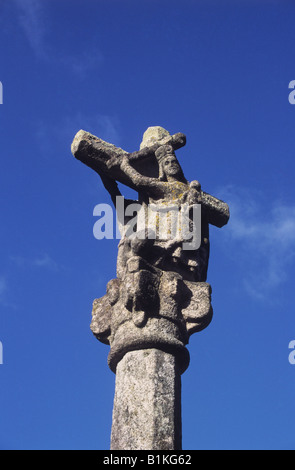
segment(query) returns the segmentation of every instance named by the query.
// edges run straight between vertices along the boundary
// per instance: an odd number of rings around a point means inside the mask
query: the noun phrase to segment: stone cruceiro
[[[190,359],[187,345],[192,334],[206,328],[212,320],[211,287],[207,282],[207,275],[209,256],[209,225],[223,226],[229,221],[229,209],[227,204],[203,191],[198,181],[189,182],[185,177],[175,152],[187,142],[183,133],[171,135],[163,128],[157,126],[146,129],[139,151],[129,153],[84,131],[79,131],[72,142],[72,152],[76,158],[98,173],[114,204],[119,196],[125,209],[120,216],[120,223],[123,228],[127,226],[131,216],[127,208],[139,203],[145,212],[150,205],[171,205],[180,213],[185,203],[188,208],[188,217],[193,221],[192,216],[195,206],[199,205],[201,209],[200,244],[185,246],[183,235],[170,238],[164,237],[155,228],[155,223],[151,228],[147,218],[143,230],[139,218],[135,224],[135,236],[129,237],[124,230],[118,246],[116,277],[108,282],[105,295],[93,301],[91,329],[97,340],[110,346],[108,361],[109,367],[116,375],[116,381],[111,438],[111,450],[170,450],[182,448],[181,429],[181,374],[187,369]],[[123,199],[117,183],[122,183],[137,191],[139,200]]]

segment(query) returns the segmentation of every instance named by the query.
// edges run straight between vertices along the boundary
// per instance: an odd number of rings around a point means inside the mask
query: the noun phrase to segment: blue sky
[[[222,229],[211,228],[211,254],[208,279],[212,286],[213,321],[207,329],[191,337],[189,347],[192,362],[182,377],[183,449],[294,449],[295,385],[295,366],[288,362],[290,341],[295,339],[294,302],[295,205],[294,194],[294,138],[295,106],[289,103],[289,82],[295,79],[293,54],[295,2],[276,0],[123,1],[107,0],[2,0],[0,4],[0,80],[3,85],[3,102],[0,106],[1,169],[0,176],[1,203],[0,338],[3,348],[3,362],[0,366],[0,444],[2,449],[109,449],[115,376],[107,367],[108,347],[98,342],[90,330],[92,300],[104,295],[107,282],[115,276],[117,240],[96,240],[93,235],[93,209],[96,204],[110,201],[97,175],[72,157],[70,147],[74,135],[82,128],[130,152],[138,149],[144,132],[148,126],[161,125],[171,133],[182,132],[187,135],[187,145],[177,153],[187,179],[199,179],[204,190],[228,202],[231,210],[230,223]]]

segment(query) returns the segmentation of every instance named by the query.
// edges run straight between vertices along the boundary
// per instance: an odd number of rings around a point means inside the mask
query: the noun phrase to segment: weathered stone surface
[[[132,179],[122,170],[121,166],[123,157],[128,157],[129,162],[143,175],[157,177],[159,176],[159,169],[155,153],[160,146],[169,143],[175,151],[186,144],[186,138],[184,134],[178,133],[169,137],[169,132],[158,126],[154,126],[147,129],[147,136],[143,138],[140,151],[129,153],[124,150],[109,143],[81,129],[75,136],[71,146],[71,150],[75,158],[79,160],[91,168],[99,174],[105,187],[111,193],[119,195],[115,181],[125,184],[137,190],[137,186]],[[208,223],[221,227],[226,224],[229,218],[229,209],[227,204],[205,192],[201,190],[203,208],[207,215]],[[150,144],[155,141],[157,134],[160,139],[152,145]]]
[[[111,346],[108,359],[109,365],[112,371],[116,372],[117,365],[127,352],[134,350],[154,348],[174,354],[176,358],[180,372],[183,373],[189,365],[189,354],[186,348],[190,335],[207,327],[212,318],[211,293],[211,286],[206,283],[196,283],[183,280],[181,276],[176,273],[159,271],[155,268],[151,271],[142,268],[148,268],[148,264],[141,265],[139,256],[128,259],[127,268],[123,280],[113,279],[108,284],[106,295],[100,299],[96,299],[93,304],[91,328],[97,339]]]
[[[169,143],[171,139],[170,133],[162,127],[160,126],[152,126],[154,127],[150,127],[144,132],[142,141],[140,145],[140,150],[146,147],[150,147],[154,145],[156,143],[160,143],[161,145]]]
[[[209,283],[195,283],[187,281],[183,281],[191,293],[189,300],[182,310],[182,315],[185,322],[188,335],[190,336],[194,333],[202,330],[207,327],[210,323],[212,319],[213,313],[213,309],[211,303],[211,295],[212,289]]]
[[[152,146],[144,147],[137,151],[130,153],[103,140],[81,129],[74,137],[71,147],[72,154],[79,160],[94,170],[102,177],[107,177],[129,186],[135,187],[130,179],[121,169],[122,158],[126,155],[136,169],[143,170],[146,175],[156,174],[158,170],[157,163],[155,156],[155,152],[162,143],[156,141]],[[186,144],[186,138],[184,134],[178,133],[172,136],[168,132],[169,138],[165,138],[165,142],[169,142],[175,150]]]
[[[111,439],[111,450],[168,450],[181,449],[181,377],[174,356],[156,349],[147,349],[136,351],[128,352],[118,364],[116,375],[116,386],[113,411],[113,417]]]
[[[196,180],[189,182],[185,177],[174,151],[185,145],[186,139],[181,132],[172,136],[164,129],[156,125],[146,130],[139,152],[129,153],[86,132],[80,131],[73,140],[72,151],[75,157],[96,171],[110,194],[113,202],[120,193],[117,182],[125,184],[138,191],[138,201],[124,200],[123,207],[128,208],[131,203],[140,202],[140,212],[137,216],[134,233],[129,233],[127,214],[120,218],[123,236],[118,247],[116,278],[108,282],[106,295],[94,301],[92,313],[91,330],[98,340],[110,346],[108,361],[109,367],[116,375],[116,388],[114,406],[111,449],[181,449],[180,376],[189,365],[189,353],[186,347],[192,334],[208,326],[212,318],[211,287],[206,281],[209,256],[209,223],[221,228],[229,220],[229,209],[226,203],[202,191],[200,183]],[[191,245],[187,250],[187,238],[175,220],[186,223],[190,233],[195,223],[194,211],[197,204],[201,209],[200,245]],[[166,236],[160,229],[160,214],[168,212],[165,228]],[[149,215],[155,206],[157,214],[153,220]],[[174,220],[172,212],[178,216]],[[185,217],[182,211],[185,205]]]

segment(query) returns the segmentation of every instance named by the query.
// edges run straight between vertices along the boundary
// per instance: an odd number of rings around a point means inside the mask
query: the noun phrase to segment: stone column
[[[116,382],[111,439],[111,450],[125,449],[132,450],[180,450],[182,445],[181,434],[181,374],[174,355],[157,349],[145,349],[127,352],[116,368]]]
[[[135,266],[143,266],[140,262],[128,263],[130,278],[126,275],[123,282],[118,279],[108,282],[107,295],[94,301],[91,326],[92,331],[99,340],[111,346],[108,357],[109,368],[116,374],[116,381],[111,438],[111,450],[178,450],[182,449],[181,410],[181,375],[189,365],[189,350],[185,347],[191,334],[204,328],[210,323],[212,316],[210,284],[185,281],[175,273],[154,273],[143,270],[134,271]],[[160,297],[155,298],[152,286]],[[142,307],[146,310],[136,310],[133,306]]]

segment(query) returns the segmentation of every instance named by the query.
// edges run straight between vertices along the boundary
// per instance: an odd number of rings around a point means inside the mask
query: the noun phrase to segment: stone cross
[[[109,367],[116,375],[116,380],[111,437],[111,450],[178,450],[182,448],[181,415],[181,374],[187,369],[190,360],[187,345],[192,334],[206,328],[212,319],[211,286],[206,282],[209,257],[209,224],[221,227],[227,223],[229,218],[229,209],[227,204],[203,191],[198,181],[187,182],[174,151],[186,145],[186,136],[180,133],[171,136],[165,129],[157,126],[148,128],[144,135],[139,151],[129,153],[82,130],[76,134],[71,149],[75,157],[98,173],[113,202],[121,195],[117,181],[138,191],[138,201],[124,199],[125,208],[136,202],[146,209],[153,205],[169,208],[173,207],[179,216],[184,205],[187,209],[189,225],[194,227],[193,210],[196,205],[201,206],[200,233],[200,244],[196,247],[185,250],[183,232],[178,231],[176,236],[163,236],[156,223],[151,228],[150,219],[145,215],[146,224],[143,235],[138,223],[131,237],[124,231],[118,247],[117,269],[116,278],[109,281],[104,296],[93,301],[91,329],[98,340],[110,346],[108,361]],[[121,218],[122,227],[128,226],[128,216]]]

